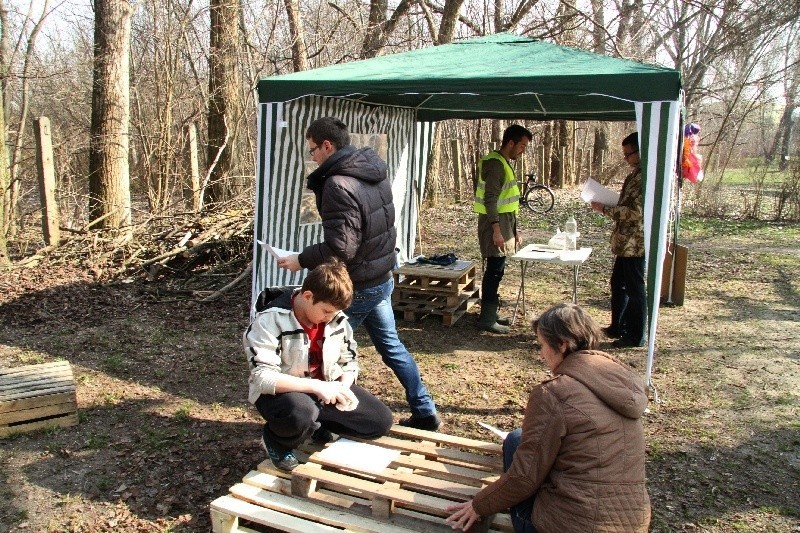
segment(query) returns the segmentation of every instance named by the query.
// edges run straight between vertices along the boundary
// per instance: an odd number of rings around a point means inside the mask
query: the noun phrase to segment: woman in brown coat
[[[541,356],[554,375],[534,389],[529,396],[522,427],[510,433],[503,445],[505,473],[495,482],[482,489],[472,501],[450,506],[448,522],[455,529],[467,530],[482,516],[487,516],[510,508],[515,532],[561,533],[578,532],[646,532],[650,521],[650,503],[645,484],[645,445],[641,418],[648,401],[643,380],[633,371],[607,354],[596,349],[601,333],[596,323],[577,305],[564,303],[548,309],[532,324],[541,348]]]

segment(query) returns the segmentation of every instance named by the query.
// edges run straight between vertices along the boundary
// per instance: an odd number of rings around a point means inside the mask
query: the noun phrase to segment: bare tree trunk
[[[31,76],[30,71],[34,57],[37,38],[50,8],[49,4],[50,0],[45,0],[42,10],[42,16],[34,25],[28,38],[21,80],[22,84],[21,93],[20,113],[14,138],[14,148],[11,155],[10,166],[10,187],[8,211],[6,215],[9,222],[8,235],[12,236],[16,234],[17,206],[19,197],[22,151],[27,121],[27,116],[30,106],[30,82]],[[33,8],[32,3],[29,7],[29,17]]]
[[[369,18],[362,49],[362,58],[369,58],[377,56],[385,45],[389,36],[393,33],[398,23],[401,19],[408,11],[414,2],[410,0],[400,0],[390,18],[386,19],[386,13],[388,9],[388,0],[370,0],[370,7]]]
[[[126,0],[98,0],[95,5],[94,61],[90,152],[89,157],[89,201],[90,221],[102,219],[98,224],[104,228],[119,228],[131,224],[131,205],[129,179],[129,137],[130,107],[129,72],[132,5]]]
[[[307,51],[298,0],[284,0],[289,24],[289,28],[292,41],[292,56],[293,70],[296,72],[308,70],[309,66],[307,56]]]
[[[450,43],[453,38],[460,10],[465,0],[446,0],[439,29],[438,42],[440,44]]]
[[[7,160],[8,160],[6,144],[5,127],[4,96],[2,91],[0,91],[0,267],[8,265],[10,262],[7,251],[5,217],[5,203],[4,199],[9,180]],[[0,30],[5,33],[5,25]],[[0,9],[2,9],[2,0],[0,0]]]
[[[553,186],[556,182],[559,166],[560,167],[554,144],[553,132],[554,126],[552,120],[543,127],[543,157],[541,173],[542,178],[545,184]]]
[[[8,13],[4,0],[0,0],[0,266],[10,264],[7,252],[6,237],[8,228],[7,209],[10,202],[9,185],[8,158],[6,144],[5,118],[7,111],[5,104],[9,70],[7,64],[9,56]]]
[[[6,104],[7,100],[7,92],[9,70],[8,65],[9,57],[9,37],[7,29],[8,27],[8,11],[4,0],[0,0],[0,92],[2,92],[2,99],[4,103],[3,111],[4,115],[8,115],[8,109]]]
[[[592,170],[596,176],[600,175],[602,171],[604,154],[608,151],[609,147],[608,140],[608,126],[604,123],[597,123],[594,129],[594,135],[592,159],[591,164]]]
[[[209,184],[205,191],[207,206],[210,210],[229,199],[233,192],[232,172],[237,162],[237,139],[239,87],[241,83],[241,74],[238,62],[238,52],[240,40],[239,27],[239,0],[211,0],[210,9],[211,20],[210,39],[209,75],[208,134],[208,160],[212,166],[209,173]]]
[[[774,141],[767,158],[767,162],[771,162],[778,156],[778,168],[782,171],[788,167],[788,161],[790,150],[790,142],[793,125],[792,116],[794,112],[799,106],[795,103],[788,100],[776,130]]]

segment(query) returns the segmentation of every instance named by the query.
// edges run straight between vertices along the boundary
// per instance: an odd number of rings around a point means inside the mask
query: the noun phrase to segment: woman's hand
[[[469,501],[447,507],[445,510],[452,513],[445,521],[450,524],[452,529],[460,529],[463,531],[470,529],[475,522],[479,521],[481,517],[475,511],[472,505],[472,501]]]

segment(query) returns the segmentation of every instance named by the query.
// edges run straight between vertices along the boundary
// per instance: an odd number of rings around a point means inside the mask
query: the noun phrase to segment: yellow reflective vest
[[[519,211],[519,204],[520,192],[514,171],[504,157],[498,152],[492,151],[480,160],[478,164],[478,180],[475,194],[473,210],[479,214],[487,214],[484,198],[485,192],[485,182],[482,171],[483,163],[490,159],[497,159],[502,162],[505,174],[503,186],[497,200],[497,213],[511,213]]]

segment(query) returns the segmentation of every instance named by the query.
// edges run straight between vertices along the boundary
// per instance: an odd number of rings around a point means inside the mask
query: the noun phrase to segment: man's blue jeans
[[[529,498],[510,508],[510,516],[515,533],[537,533],[532,523],[532,514],[535,496]],[[522,432],[521,428],[517,428],[508,434],[503,443],[503,464],[504,472],[509,469],[513,461],[513,457],[520,443]]]
[[[416,362],[398,337],[391,300],[395,280],[390,278],[383,284],[373,287],[356,291],[351,306],[345,311],[353,330],[363,323],[377,351],[381,356],[383,361],[394,373],[404,388],[412,416],[421,417],[433,415],[436,411],[435,405],[426,387],[422,382]]]

